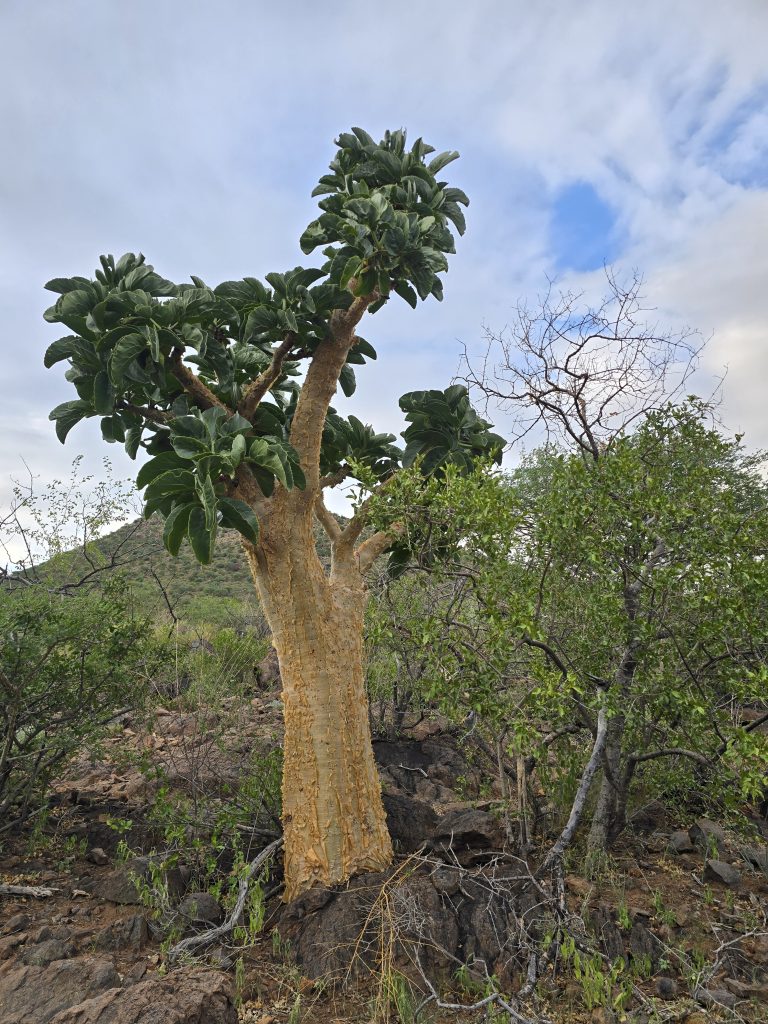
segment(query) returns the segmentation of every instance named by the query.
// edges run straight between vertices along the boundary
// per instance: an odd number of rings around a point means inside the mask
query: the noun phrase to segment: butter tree
[[[355,367],[377,357],[374,348],[356,332],[362,319],[397,295],[414,307],[431,295],[440,300],[447,255],[455,251],[451,226],[463,234],[466,195],[436,177],[459,154],[435,152],[419,138],[408,150],[404,131],[388,132],[379,144],[358,127],[337,139],[338,152],[313,194],[321,196],[319,217],[308,226],[299,243],[305,253],[322,248],[323,265],[225,282],[212,289],[197,277],[178,285],[157,275],[141,256],[103,257],[95,276],[52,280],[46,287],[61,296],[44,316],[73,332],[48,347],[46,367],[65,359],[78,397],[51,412],[61,442],[80,419],[99,415],[105,441],[123,443],[132,458],[142,449],[151,457],[138,471],[137,486],[144,489],[145,513],[165,518],[164,541],[174,555],[186,537],[201,563],[211,560],[218,528],[239,531],[278,654],[284,686],[285,727],[284,810],[286,899],[317,883],[337,884],[359,871],[381,869],[390,862],[391,852],[370,740],[363,676],[362,645],[366,569],[398,540],[398,525],[362,538],[367,519],[364,505],[343,528],[324,506],[323,491],[352,478],[383,487],[400,467],[419,463],[426,477],[451,464],[470,470],[474,459],[500,448],[501,441],[473,411],[464,388],[409,393],[400,400],[409,421],[405,449],[352,416],[344,418],[329,406],[338,386],[348,396],[355,390]],[[331,540],[332,564],[327,573],[315,550],[313,526],[316,517]]]

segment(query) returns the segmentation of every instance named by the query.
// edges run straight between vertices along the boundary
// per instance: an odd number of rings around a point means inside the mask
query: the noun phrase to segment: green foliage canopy
[[[78,398],[59,405],[50,414],[61,442],[81,419],[99,416],[105,441],[122,443],[133,459],[142,448],[152,458],[138,471],[137,486],[145,489],[145,515],[158,511],[166,520],[164,541],[173,554],[187,537],[199,561],[210,563],[218,527],[234,529],[254,542],[260,526],[252,507],[232,495],[239,468],[249,469],[266,497],[276,488],[306,487],[305,470],[291,442],[291,425],[301,387],[297,377],[328,335],[333,317],[348,309],[359,295],[370,298],[369,310],[376,313],[394,293],[415,307],[419,299],[442,298],[442,278],[455,247],[451,227],[463,234],[466,194],[437,177],[458,153],[437,154],[419,138],[407,149],[405,131],[388,132],[378,144],[361,128],[339,136],[337,154],[313,194],[321,196],[319,217],[302,233],[301,248],[307,254],[321,246],[325,261],[319,266],[224,282],[213,288],[194,275],[188,285],[161,278],[141,255],[103,256],[94,277],[56,278],[45,286],[60,296],[44,317],[72,331],[49,346],[44,358],[47,368],[63,360]],[[424,474],[453,462],[466,467],[474,456],[501,449],[503,441],[470,409],[465,389],[451,387],[445,392],[412,392],[400,401],[410,420],[405,456],[394,443],[395,437],[329,409],[319,463],[321,473],[384,478],[421,456]],[[340,390],[349,397],[356,388],[355,367],[376,358],[375,349],[358,336],[339,375]]]

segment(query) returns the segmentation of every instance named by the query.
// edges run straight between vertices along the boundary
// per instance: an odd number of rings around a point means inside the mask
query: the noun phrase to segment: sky
[[[0,0],[0,305],[0,509],[8,502],[12,478],[31,470],[41,483],[66,474],[76,454],[96,476],[107,453],[119,477],[136,471],[120,447],[103,445],[97,419],[77,425],[62,448],[47,417],[50,408],[75,396],[60,365],[45,371],[42,353],[63,330],[41,319],[55,297],[41,288],[48,278],[92,273],[100,254],[142,251],[162,275],[181,281],[195,273],[210,283],[312,263],[299,250],[298,237],[317,209],[310,193],[334,153],[333,137],[357,124],[379,137],[386,128],[406,127],[410,135],[463,154],[445,173],[470,196],[467,232],[451,262],[442,305],[430,300],[414,312],[402,302],[388,304],[363,331],[380,355],[358,375],[358,392],[336,406],[395,434],[404,427],[396,399],[408,389],[448,386],[456,372],[462,345],[475,352],[486,328],[502,331],[518,301],[534,302],[553,278],[559,287],[598,294],[607,262],[621,276],[640,271],[654,319],[673,330],[688,324],[709,339],[697,383],[703,393],[726,372],[721,417],[753,447],[768,447],[768,135],[768,4],[763,0],[647,0],[641,5],[605,0],[443,0],[442,4],[397,0],[381,4],[207,0]]]

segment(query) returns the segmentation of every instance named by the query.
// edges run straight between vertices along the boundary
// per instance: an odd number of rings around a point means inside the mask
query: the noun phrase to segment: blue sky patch
[[[585,182],[578,182],[560,191],[553,204],[551,213],[550,240],[552,256],[557,271],[589,272],[617,259],[620,247],[616,235],[616,217],[610,206],[602,200],[593,187]]]

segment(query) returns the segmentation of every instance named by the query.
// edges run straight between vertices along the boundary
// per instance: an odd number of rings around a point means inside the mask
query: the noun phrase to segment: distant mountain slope
[[[206,567],[197,562],[189,545],[183,544],[177,557],[170,556],[162,544],[163,521],[156,515],[147,520],[139,520],[126,524],[96,541],[89,547],[90,559],[97,564],[107,564],[114,558],[117,568],[105,572],[121,571],[128,576],[137,599],[160,616],[167,612],[165,599],[157,583],[159,579],[176,614],[183,618],[214,623],[226,622],[239,605],[257,605],[257,598],[238,534],[231,530],[221,530],[217,537],[215,554],[211,564]],[[76,579],[89,568],[82,554],[71,552],[66,574],[68,579]],[[330,550],[324,533],[317,529],[319,555],[325,560],[330,558]],[[37,567],[37,573],[45,577],[48,562]],[[63,568],[59,559],[57,575]]]

